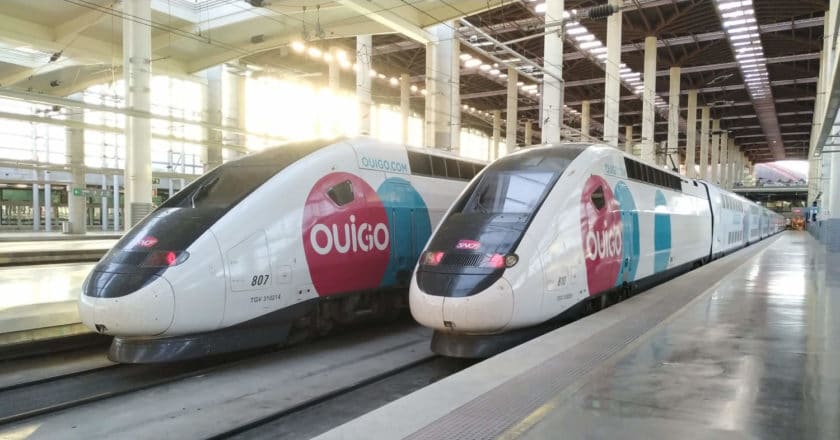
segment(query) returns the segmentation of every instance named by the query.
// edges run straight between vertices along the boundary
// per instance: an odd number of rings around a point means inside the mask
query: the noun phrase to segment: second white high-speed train
[[[609,296],[619,299],[784,229],[784,218],[752,202],[703,181],[687,178],[646,164],[614,148],[601,145],[571,144],[528,148],[495,161],[476,177],[447,213],[423,253],[411,281],[409,298],[412,315],[418,322],[435,330],[431,349],[440,354],[461,357],[485,357],[521,341],[521,337],[577,308],[602,307]]]
[[[284,342],[293,328],[321,334],[331,326],[370,316],[386,316],[405,304],[405,292],[418,255],[448,206],[484,164],[431,150],[413,148],[363,138],[295,143],[277,147],[223,164],[185,187],[125,234],[87,277],[78,303],[82,323],[100,333],[115,336],[108,357],[118,362],[149,362],[172,361]]]

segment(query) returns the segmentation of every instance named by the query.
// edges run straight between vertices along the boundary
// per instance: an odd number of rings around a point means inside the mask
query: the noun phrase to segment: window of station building
[[[354,199],[352,184],[348,179],[330,188],[327,192],[328,197],[338,206],[343,206],[353,201]]]

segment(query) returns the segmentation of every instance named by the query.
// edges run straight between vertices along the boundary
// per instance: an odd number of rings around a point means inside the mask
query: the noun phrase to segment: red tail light
[[[434,266],[439,265],[444,255],[444,252],[436,251],[428,251],[423,254],[421,261],[423,265]]]
[[[154,251],[149,254],[142,264],[145,267],[166,267],[175,266],[180,264],[187,260],[189,253],[185,251]]]

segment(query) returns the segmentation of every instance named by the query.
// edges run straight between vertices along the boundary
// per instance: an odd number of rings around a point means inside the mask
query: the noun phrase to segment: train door
[[[385,209],[388,218],[389,232],[391,244],[388,267],[382,281],[381,286],[407,286],[410,280],[410,276],[419,255],[431,233],[431,225],[427,208],[422,198],[409,182],[399,177],[389,177],[379,188],[378,193]]]

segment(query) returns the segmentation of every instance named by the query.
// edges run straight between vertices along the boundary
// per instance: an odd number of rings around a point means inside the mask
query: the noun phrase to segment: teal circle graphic
[[[657,189],[655,197],[654,232],[654,272],[660,272],[666,270],[669,264],[672,239],[671,234],[671,220],[667,205],[667,201],[663,193]]]
[[[622,262],[615,286],[619,286],[623,283],[628,283],[635,280],[636,273],[638,266],[640,253],[639,218],[637,209],[632,195],[627,185],[623,182],[618,182],[614,190],[614,195],[618,203],[621,215],[622,247]]]

